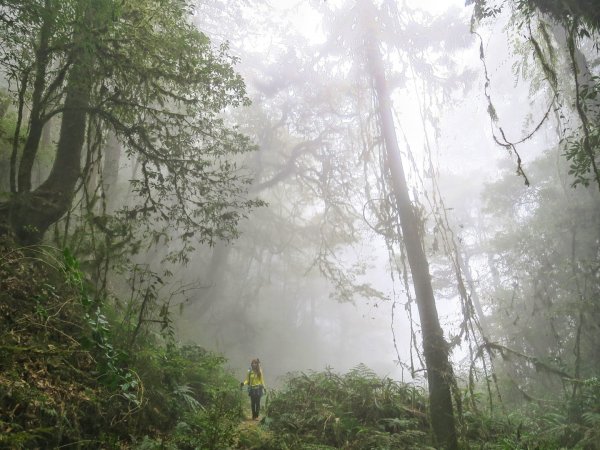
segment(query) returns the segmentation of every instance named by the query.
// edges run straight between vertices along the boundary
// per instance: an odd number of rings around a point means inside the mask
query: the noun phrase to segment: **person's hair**
[[[251,361],[251,365],[252,369],[262,377],[262,371],[259,358],[256,358]],[[255,363],[257,368],[255,371],[253,367],[252,367]]]

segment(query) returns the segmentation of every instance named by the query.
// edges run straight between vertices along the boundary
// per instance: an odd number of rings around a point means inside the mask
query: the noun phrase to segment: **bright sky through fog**
[[[278,0],[273,6],[281,11],[292,9],[294,13],[292,20],[296,28],[306,36],[317,41],[325,38],[320,28],[319,23],[319,14],[314,8],[310,6],[311,2],[308,0]],[[444,13],[447,9],[455,7],[461,8],[465,8],[465,0],[405,0],[406,5],[412,9],[421,9],[429,12],[434,15],[438,15]],[[337,8],[347,4],[353,4],[346,0],[320,0],[324,3],[327,3]]]
[[[370,337],[363,348],[357,344],[353,361],[348,359],[348,354],[340,354],[338,359],[330,355],[326,364],[333,365],[336,369],[347,370],[362,362],[379,372],[400,379],[403,375],[402,368],[394,362],[399,356],[405,363],[410,357],[410,325],[404,313],[403,297],[395,293],[397,287],[390,285],[387,249],[382,245],[370,249],[378,255],[373,268],[368,275],[368,281],[388,294],[396,301],[395,310],[392,302],[384,302],[374,307],[371,302],[359,302],[355,305],[339,305],[340,315],[346,323],[352,323],[362,316],[360,331]],[[321,13],[320,8],[341,11],[354,5],[356,0],[277,0],[273,5],[273,13],[281,17],[285,27],[297,29],[312,45],[326,40],[321,24]],[[411,137],[414,149],[423,148],[422,126],[418,113],[418,100],[414,93],[409,95],[405,92],[402,104],[403,108],[398,117],[405,129],[415,130]],[[397,0],[398,5],[404,4],[412,10],[422,10],[434,16],[441,16],[449,9],[466,10],[463,0]],[[451,300],[437,306],[443,323],[454,324],[456,311],[460,311],[460,306]],[[336,324],[323,323],[324,329],[331,328],[330,332],[334,334]],[[394,346],[394,340],[400,344],[398,350]],[[393,313],[395,322],[391,323]],[[390,334],[393,327],[395,335]]]
[[[463,8],[465,5],[465,0],[407,0],[406,4],[412,8],[417,9],[421,9],[426,10],[434,14],[440,14],[452,7],[456,7]]]

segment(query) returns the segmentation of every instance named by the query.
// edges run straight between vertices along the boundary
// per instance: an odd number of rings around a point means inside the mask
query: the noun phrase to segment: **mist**
[[[251,360],[260,359],[266,386],[282,393],[298,374],[362,372],[428,393],[428,410],[411,418],[426,424],[439,448],[455,449],[464,441],[463,407],[495,417],[498,410],[561,403],[564,424],[579,423],[578,439],[563,436],[560,445],[587,440],[598,419],[600,248],[599,19],[584,0],[548,5],[543,2],[346,0],[214,1],[93,3],[1,2],[0,6],[1,50],[0,236],[8,235],[25,248],[42,244],[64,249],[59,273],[72,273],[85,296],[85,318],[119,378],[114,386],[138,386],[124,360],[150,342],[169,353],[176,348],[201,348],[221,357],[229,377],[244,380]],[[172,390],[196,413],[203,402],[188,395],[194,389],[183,382]],[[122,354],[105,344],[103,323],[112,321]]]
[[[410,289],[402,279],[398,253],[390,253],[375,213],[369,211],[375,201],[362,191],[377,182],[366,158],[365,130],[370,99],[368,83],[362,82],[352,35],[345,36],[351,48],[330,40],[339,31],[338,16],[348,15],[352,5],[342,2],[292,2],[260,11],[260,5],[240,6],[237,13],[247,21],[204,23],[198,13],[200,29],[214,30],[210,37],[217,42],[225,35],[240,61],[237,66],[245,79],[254,106],[233,115],[259,145],[258,153],[245,163],[254,170],[253,191],[270,204],[266,209],[253,212],[241,226],[241,236],[233,242],[217,244],[194,254],[183,278],[201,283],[200,293],[188,297],[177,322],[178,339],[199,342],[227,356],[234,371],[243,373],[251,357],[260,356],[271,384],[290,371],[324,370],[325,366],[344,371],[363,363],[380,374],[423,383],[419,358],[420,329]],[[487,244],[482,235],[493,237],[495,220],[511,220],[500,212],[486,213],[482,192],[491,190],[491,183],[504,179],[517,191],[528,181],[533,192],[541,182],[529,168],[546,153],[560,159],[557,134],[561,124],[544,117],[552,98],[525,75],[528,64],[505,37],[512,17],[505,13],[494,23],[469,32],[472,9],[457,2],[442,10],[439,5],[414,4],[404,18],[422,15],[423,33],[416,44],[395,41],[387,51],[397,128],[404,141],[402,155],[411,161],[408,175],[414,199],[423,205],[427,218],[424,245],[429,254],[441,324],[449,340],[459,336],[463,312],[456,279],[452,279],[453,252],[473,255],[468,261],[472,279],[468,295],[491,299],[495,295],[485,280],[493,277],[494,270],[480,253]],[[469,359],[465,342],[452,347],[452,360],[459,366]],[[519,142],[540,124],[533,136],[513,148],[495,143],[502,132],[508,142]],[[432,65],[421,73],[413,53],[421,55]],[[489,107],[493,101],[497,122],[490,118]],[[353,173],[340,175],[337,163]],[[564,165],[555,169],[566,177]],[[442,31],[435,23],[452,26]],[[517,174],[521,164],[525,176]]]

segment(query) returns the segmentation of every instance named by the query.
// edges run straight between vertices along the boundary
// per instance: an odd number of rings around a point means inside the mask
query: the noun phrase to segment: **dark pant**
[[[260,404],[262,393],[262,388],[251,388],[249,392],[250,397],[251,401],[252,417],[254,419],[258,418],[260,410]]]

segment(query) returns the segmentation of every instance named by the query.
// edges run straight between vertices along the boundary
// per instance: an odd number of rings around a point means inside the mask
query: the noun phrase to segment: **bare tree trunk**
[[[481,325],[481,330],[486,338],[489,338],[489,328],[487,318],[484,313],[481,301],[478,294],[470,267],[469,260],[470,262],[470,257],[466,249],[464,252],[464,258],[457,250],[457,260],[462,272],[464,273],[471,294],[471,298],[480,327]]]
[[[0,89],[0,120],[2,120],[3,119],[11,104],[10,97],[8,97],[3,89]]]
[[[377,44],[371,40],[367,45],[369,68],[374,82],[379,117],[385,145],[387,165],[390,172],[393,192],[396,200],[396,207],[399,214],[404,242],[415,291],[423,338],[423,349],[427,371],[430,400],[431,420],[434,433],[439,445],[447,449],[458,449],[457,439],[451,392],[453,377],[452,369],[448,358],[448,346],[443,336],[435,303],[428,263],[422,244],[419,220],[410,199],[393,120],[390,96],[386,81],[382,58]]]
[[[113,130],[109,130],[107,136],[107,140],[104,153],[104,163],[102,173],[102,188],[105,199],[106,212],[110,214],[116,209],[117,202],[115,189],[118,180],[119,170],[122,148]]]
[[[195,311],[199,317],[204,317],[222,298],[225,286],[226,269],[231,249],[231,245],[223,241],[219,240],[214,243],[211,258],[205,276],[204,284],[209,285],[208,289],[198,296]]]

